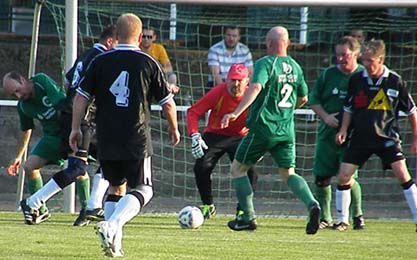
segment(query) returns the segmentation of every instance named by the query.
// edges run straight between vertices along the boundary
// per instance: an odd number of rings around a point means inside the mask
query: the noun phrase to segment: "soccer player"
[[[225,114],[235,109],[241,100],[248,86],[249,79],[248,70],[243,64],[233,64],[230,69],[225,83],[221,83],[211,90],[187,110],[187,130],[192,139],[192,153],[196,160],[194,167],[194,172],[197,186],[203,205],[200,207],[205,218],[208,219],[216,214],[216,208],[213,202],[211,176],[212,172],[220,158],[226,153],[232,162],[238,145],[242,137],[248,133],[248,129],[245,125],[245,121],[247,116],[247,110],[242,113],[238,119],[234,121],[226,128],[221,128],[221,120]],[[202,137],[199,132],[198,121],[211,109],[208,122]],[[247,173],[253,189],[255,189],[257,177],[254,167],[251,167]],[[236,213],[239,214],[239,206]]]
[[[371,155],[375,154],[381,158],[385,170],[390,168],[401,184],[405,198],[412,214],[413,219],[417,226],[417,188],[408,171],[405,158],[402,149],[398,130],[399,126],[398,122],[399,112],[404,112],[410,121],[412,134],[411,141],[411,152],[417,154],[417,116],[415,104],[404,82],[401,77],[384,65],[386,52],[384,42],[380,40],[371,40],[366,43],[362,52],[362,62],[366,70],[353,74],[349,80],[347,97],[344,106],[343,120],[340,131],[336,135],[336,142],[342,144],[347,140],[348,126],[352,124],[351,136],[343,157],[338,176],[338,185],[336,191],[336,204],[338,219],[336,226],[337,230],[343,231],[348,229],[349,207],[351,199],[351,189],[356,181],[353,177],[355,171],[366,162]]]
[[[240,42],[240,28],[233,26],[226,26],[224,33],[224,40],[220,41],[209,48],[208,55],[208,66],[210,70],[207,87],[206,91],[221,83],[226,81],[226,78],[231,65],[236,63],[243,64],[248,68],[249,73],[249,77],[251,77],[253,72],[253,67],[252,54],[247,46]]]
[[[93,47],[84,52],[75,62],[73,67],[66,73],[65,78],[67,87],[67,100],[66,105],[61,117],[62,119],[63,152],[72,153],[72,150],[69,146],[68,138],[71,131],[72,111],[73,99],[80,81],[92,59],[98,55],[115,47],[117,43],[116,29],[115,25],[110,25],[103,30],[99,38],[99,42],[94,44]],[[88,224],[90,220],[95,220],[104,219],[104,212],[102,209],[103,198],[109,185],[107,181],[102,177],[101,168],[98,168],[94,178],[90,196],[88,199],[81,200],[81,208],[80,213],[73,226],[84,226]],[[94,117],[94,104],[92,103],[87,116],[83,122],[84,135],[86,138],[82,141],[86,142],[85,146],[89,144],[89,150],[95,150],[90,141],[90,136],[94,130],[92,129],[94,125],[92,121]],[[77,189],[83,188],[77,178]],[[87,150],[85,151],[83,159],[86,160],[88,155]]]
[[[32,196],[44,188],[40,171],[42,167],[48,164],[54,164],[63,166],[64,160],[60,152],[61,143],[60,134],[60,123],[59,112],[66,98],[65,90],[57,84],[50,77],[43,73],[36,74],[32,78],[27,79],[17,72],[12,71],[6,74],[3,78],[3,86],[6,93],[15,97],[19,100],[17,108],[19,115],[21,132],[19,132],[18,141],[19,145],[16,157],[8,168],[8,173],[13,176],[17,174],[22,162],[22,157],[28,146],[32,131],[35,127],[34,120],[38,120],[42,127],[43,135],[31,152],[25,163],[24,168],[28,175],[28,188]],[[45,201],[37,201],[37,207],[25,214],[26,204],[26,200],[22,200],[21,204],[26,224],[38,224],[50,218],[50,214],[45,205]]]
[[[331,213],[331,203],[332,197],[331,178],[337,175],[343,153],[345,147],[335,143],[335,136],[339,128],[341,123],[343,103],[347,93],[348,81],[351,75],[364,69],[362,65],[358,64],[357,60],[360,53],[360,43],[354,38],[350,36],[344,36],[336,44],[335,49],[337,62],[337,66],[331,66],[322,72],[316,82],[309,97],[309,103],[313,111],[322,119],[318,128],[316,139],[315,154],[315,158],[313,168],[313,174],[315,178],[315,195],[321,206],[320,227],[322,229],[329,227],[333,221]],[[362,210],[362,195],[359,183],[356,178],[355,184],[352,187],[352,212],[354,229],[364,229],[364,222]]]
[[[87,200],[89,199],[90,189],[88,173],[86,172],[88,153],[88,148],[90,144],[90,123],[83,119],[83,139],[78,151],[75,154],[69,146],[69,135],[71,130],[72,110],[72,104],[75,93],[75,88],[78,84],[81,77],[85,69],[93,58],[99,54],[113,47],[113,42],[116,42],[116,32],[114,27],[108,27],[100,37],[100,43],[97,44],[76,61],[75,65],[66,76],[66,80],[71,79],[70,75],[74,75],[71,85],[68,87],[66,98],[60,104],[60,119],[61,153],[63,157],[68,157],[68,168],[58,172],[48,181],[46,185],[28,198],[21,201],[22,210],[27,224],[37,224],[38,212],[41,205],[46,202],[53,196],[70,184],[77,180],[77,189],[81,204],[81,210],[79,215],[75,221],[73,226],[83,226],[88,225],[89,221],[86,217],[86,212]],[[80,181],[80,176],[83,179]]]
[[[173,145],[177,145],[181,139],[177,124],[176,105],[164,73],[159,63],[138,48],[142,38],[142,22],[135,14],[127,13],[120,16],[117,21],[118,44],[113,50],[98,56],[93,60],[80,83],[74,100],[73,111],[72,129],[70,137],[70,144],[73,150],[77,152],[79,142],[82,137],[80,126],[89,100],[94,97],[97,109],[96,114],[98,155],[105,179],[109,181],[110,185],[104,208],[105,214],[105,221],[98,222],[96,229],[103,250],[106,256],[114,257],[123,256],[122,243],[122,229],[125,224],[136,216],[140,211],[153,198],[151,157],[152,151],[150,121],[150,103],[154,98],[161,105],[169,125],[169,133],[173,139]],[[120,189],[125,184],[131,189],[125,196]]]
[[[319,228],[320,208],[304,178],[295,173],[295,142],[294,109],[303,106],[308,100],[307,94],[308,90],[301,68],[298,63],[286,54],[290,43],[288,32],[285,27],[277,26],[270,29],[266,37],[267,55],[257,61],[255,65],[254,74],[249,88],[236,109],[231,113],[225,115],[222,120],[222,126],[227,127],[231,121],[236,120],[249,106],[249,114],[246,122],[249,129],[248,135],[243,138],[238,147],[231,167],[232,181],[235,188],[239,204],[244,213],[228,223],[229,228],[236,231],[247,230],[256,230],[257,226],[253,202],[253,192],[246,171],[259,160],[268,151],[279,167],[278,171],[294,194],[303,201],[309,211],[309,219],[306,229],[306,234],[315,234]]]

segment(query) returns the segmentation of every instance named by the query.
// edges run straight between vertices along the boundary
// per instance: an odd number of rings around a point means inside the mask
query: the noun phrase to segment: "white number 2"
[[[122,107],[127,107],[129,104],[129,99],[130,91],[128,87],[129,77],[129,75],[127,71],[122,71],[117,78],[112,84],[109,90],[115,96],[116,100],[116,105]]]
[[[289,101],[289,99],[293,91],[293,87],[289,84],[285,83],[282,88],[280,92],[281,96],[282,94],[283,96],[282,100],[278,103],[278,107],[288,108],[292,107],[292,105]]]

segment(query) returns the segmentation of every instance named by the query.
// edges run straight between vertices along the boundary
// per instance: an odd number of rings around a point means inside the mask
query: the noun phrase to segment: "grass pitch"
[[[373,260],[377,259],[396,260],[417,259],[417,254],[415,225],[410,221],[367,220],[365,230],[361,231],[349,230],[345,232],[341,232],[330,230],[321,230],[314,236],[305,234],[306,219],[258,217],[258,230],[254,232],[234,232],[228,229],[225,223],[233,217],[219,216],[209,220],[198,230],[184,230],[180,228],[175,215],[155,215],[145,214],[137,217],[125,226],[123,244],[125,255],[124,259],[150,259],[154,260],[189,259],[197,260],[214,259],[240,259],[244,260],[283,259],[289,260],[308,259],[350,259]],[[71,259],[106,259],[101,252],[99,241],[93,229],[95,222],[86,227],[72,227],[76,215],[61,213],[53,213],[50,220],[39,225],[31,226],[23,224],[23,215],[19,212],[0,212],[0,260],[17,259],[33,260],[52,259],[66,260]]]

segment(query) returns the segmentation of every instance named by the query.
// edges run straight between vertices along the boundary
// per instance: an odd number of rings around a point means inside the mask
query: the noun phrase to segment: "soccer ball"
[[[178,215],[178,222],[181,228],[186,229],[196,229],[200,227],[204,222],[204,217],[201,211],[198,207],[192,206],[187,206],[182,209],[181,210]]]

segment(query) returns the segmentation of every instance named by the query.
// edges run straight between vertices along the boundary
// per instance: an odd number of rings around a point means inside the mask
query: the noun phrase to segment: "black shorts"
[[[383,166],[384,170],[389,169],[391,164],[394,162],[405,159],[400,143],[396,143],[391,146],[387,147],[373,148],[368,148],[348,147],[345,151],[344,157],[343,158],[343,162],[357,165],[361,167],[369,158],[371,155],[375,154],[381,159]]]
[[[105,160],[100,162],[102,169],[104,178],[109,181],[110,185],[114,186],[118,186],[123,184],[127,182],[127,186],[130,188],[136,188],[137,186],[142,184],[152,186],[153,180],[153,176],[151,162],[151,157],[146,157],[148,158],[138,160],[116,161]]]

